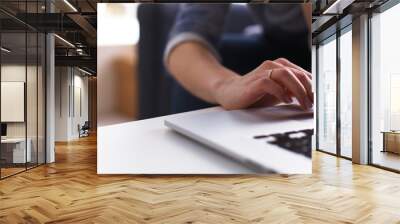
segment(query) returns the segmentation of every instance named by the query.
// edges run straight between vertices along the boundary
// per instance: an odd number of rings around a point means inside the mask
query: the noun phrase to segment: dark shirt
[[[218,58],[220,58],[216,49],[223,32],[224,28],[225,19],[228,13],[231,4],[212,4],[192,3],[190,4],[182,4],[181,9],[177,17],[174,25],[171,31],[169,40],[164,55],[164,59],[167,59],[172,49],[184,42],[189,41],[194,41],[198,42],[207,48]],[[288,35],[301,36],[308,35],[308,29],[302,8],[303,4],[251,4],[247,4],[257,23],[261,25],[263,29],[263,34],[270,39],[285,39]]]

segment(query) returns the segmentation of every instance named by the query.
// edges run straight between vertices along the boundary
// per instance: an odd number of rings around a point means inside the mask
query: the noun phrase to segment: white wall
[[[25,65],[8,65],[1,65],[1,81],[5,82],[10,81],[26,82],[25,77],[27,73],[28,77],[29,83],[31,85],[36,85],[36,81],[31,81],[34,80],[28,76],[32,75],[36,75],[36,67],[32,66],[25,67]],[[7,137],[25,137],[25,122],[7,122]],[[28,88],[27,99],[28,103],[35,100],[29,98],[34,97],[36,100],[36,89]],[[36,121],[36,113],[28,113],[28,122]],[[34,126],[31,123],[28,127],[29,128]],[[28,137],[31,132],[28,130]],[[6,108],[1,108],[2,110],[6,110]],[[35,106],[36,109],[36,104],[30,106]],[[27,112],[32,111],[31,109]],[[33,128],[36,129],[36,126]],[[29,91],[32,90],[33,92]]]
[[[75,68],[69,67],[56,67],[55,100],[55,141],[67,141],[79,138],[78,128],[78,124],[83,125],[88,119],[88,77],[84,76],[84,74]],[[78,105],[81,105],[82,112],[80,113]]]
[[[68,104],[69,99],[68,90],[70,82],[69,67],[56,67],[55,70],[55,141],[68,141],[68,131],[69,127],[68,123],[69,111],[69,102]]]
[[[44,163],[45,138],[44,140],[45,130],[44,102],[45,98],[44,93],[45,91],[42,68],[40,65],[39,67],[28,65],[26,68],[25,64],[3,64],[1,67],[1,82],[24,82],[26,86],[26,107],[24,106],[20,108],[22,113],[26,113],[26,120],[19,122],[7,122],[7,138],[23,138],[27,136],[31,143],[30,147],[32,151],[32,161],[36,162],[36,158],[39,158],[39,163]],[[1,107],[1,111],[13,110],[10,108]],[[7,95],[2,95],[2,97],[7,98]],[[17,113],[14,111],[7,111],[13,113]],[[37,153],[40,155],[37,157]]]
[[[25,82],[7,82],[1,81],[1,108],[4,108],[4,110],[1,110],[1,122],[24,122],[25,94]]]
[[[18,81],[25,82],[26,69],[25,65],[2,65],[1,68],[1,81]],[[26,126],[24,122],[10,122],[12,123],[7,123],[7,137],[25,137],[25,126]],[[5,108],[1,108],[1,110],[7,109]],[[28,70],[32,69],[28,67]]]
[[[72,109],[75,110],[75,113],[72,113],[73,117],[71,125],[72,129],[71,130],[71,134],[74,138],[78,138],[79,136],[78,128],[78,124],[83,125],[85,121],[88,121],[88,77],[74,74],[74,82],[73,84],[75,88],[73,94],[76,94],[72,97],[75,101],[75,107]],[[80,90],[80,99],[78,98],[79,94],[77,90]],[[81,106],[81,113],[79,110],[79,106]],[[80,103],[77,101],[81,101]]]

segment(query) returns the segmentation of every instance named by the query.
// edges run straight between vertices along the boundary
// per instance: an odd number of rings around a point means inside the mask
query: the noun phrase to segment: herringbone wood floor
[[[400,223],[400,175],[371,167],[354,165],[348,161],[318,152],[313,153],[314,175],[298,175],[288,176],[282,175],[262,176],[96,176],[96,139],[91,137],[66,144],[57,144],[57,163],[40,167],[7,179],[0,181],[0,223],[178,223],[375,223]]]

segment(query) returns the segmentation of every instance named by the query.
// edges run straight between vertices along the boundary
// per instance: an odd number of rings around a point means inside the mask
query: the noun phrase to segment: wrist
[[[220,73],[219,78],[219,79],[214,82],[213,85],[211,89],[213,90],[212,92],[214,100],[218,105],[224,106],[225,102],[225,95],[230,93],[226,92],[230,89],[227,87],[232,86],[233,81],[234,82],[241,76],[232,71],[225,68],[224,67]]]

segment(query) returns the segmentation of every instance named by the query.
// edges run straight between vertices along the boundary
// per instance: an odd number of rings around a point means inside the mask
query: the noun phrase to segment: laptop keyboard
[[[305,130],[285,132],[284,133],[265,135],[257,135],[252,138],[259,140],[265,140],[266,143],[276,145],[282,148],[305,156],[311,158],[311,137],[313,134],[313,129],[305,129]]]

